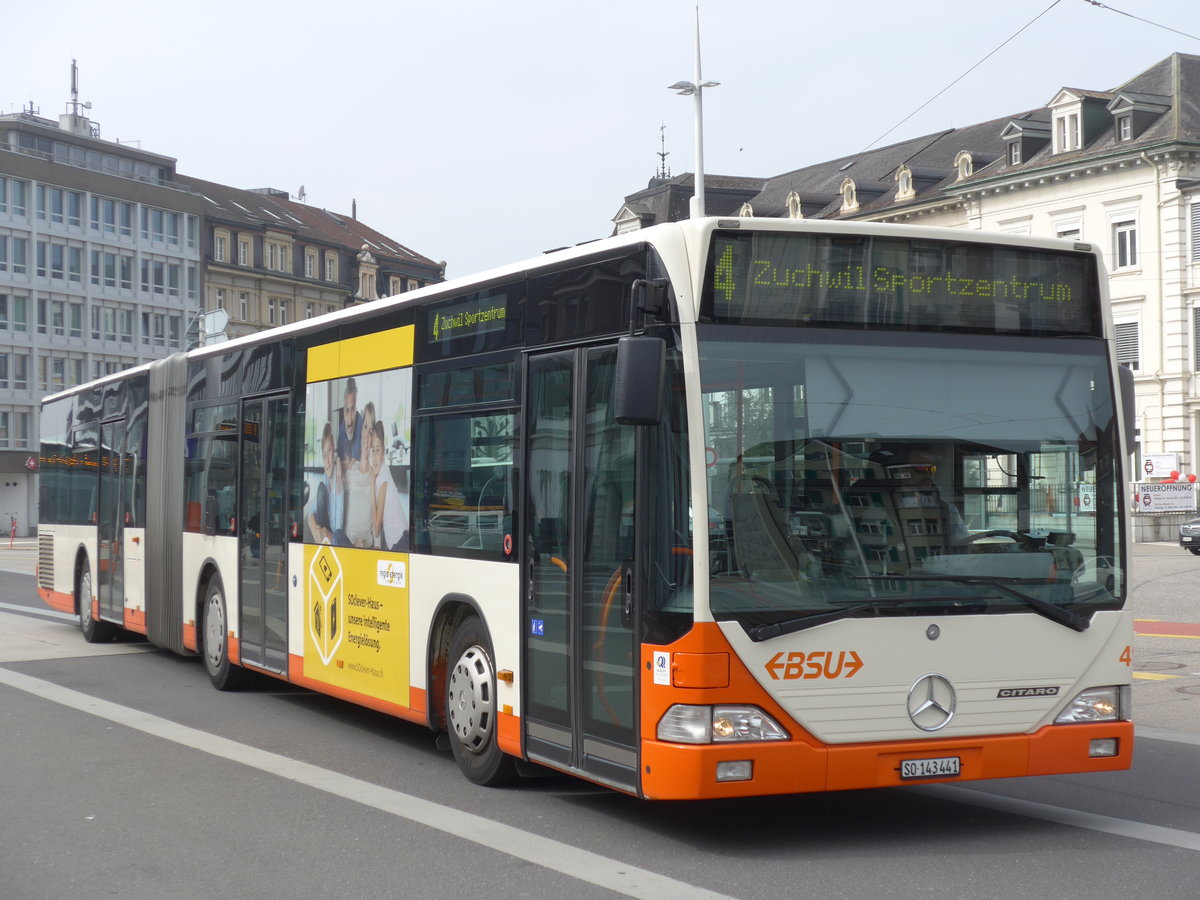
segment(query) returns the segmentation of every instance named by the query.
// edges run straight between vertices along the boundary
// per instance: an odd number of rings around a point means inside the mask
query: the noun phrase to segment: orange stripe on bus
[[[137,633],[146,634],[147,630],[145,610],[134,610],[126,609],[124,612],[124,620],[123,624],[125,629]]]
[[[502,751],[518,757],[522,757],[521,732],[521,721],[519,717],[507,711],[501,711],[497,717],[497,744]]]
[[[40,598],[47,606],[58,611],[70,614],[75,614],[75,609],[74,596],[69,593],[63,593],[38,587],[37,591]]]
[[[290,681],[300,686],[418,724],[428,724],[426,696],[425,690],[414,687],[409,688],[411,706],[407,707],[383,699],[319,681],[304,674],[304,658],[297,655],[290,655]]]

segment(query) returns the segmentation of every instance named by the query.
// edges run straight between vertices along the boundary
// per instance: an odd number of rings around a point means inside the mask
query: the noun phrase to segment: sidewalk
[[[28,575],[33,576],[38,556],[38,542],[36,536],[27,538],[17,538],[10,541],[0,540],[0,572]]]

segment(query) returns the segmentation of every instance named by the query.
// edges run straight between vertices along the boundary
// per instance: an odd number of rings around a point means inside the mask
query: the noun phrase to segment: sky
[[[70,59],[78,60],[80,93],[104,139],[136,142],[142,149],[176,158],[181,173],[242,188],[279,187],[317,207],[348,214],[354,201],[360,220],[462,276],[610,234],[623,197],[645,187],[659,166],[660,138],[665,134],[670,174],[694,171],[694,101],[666,88],[695,78],[695,0],[340,0],[211,0],[199,5],[149,0],[60,0],[52,5],[6,0],[4,53],[0,57],[0,113],[18,112],[31,102],[48,118],[58,118],[70,97]],[[1200,6],[1193,0],[1009,0],[1003,4],[934,0],[700,0],[703,80],[721,83],[703,92],[705,172],[763,178],[878,146],[1044,106],[1062,86],[1109,91],[1174,52],[1199,54],[1200,35]]]

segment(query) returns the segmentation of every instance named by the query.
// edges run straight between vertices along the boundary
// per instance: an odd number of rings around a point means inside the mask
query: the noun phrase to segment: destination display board
[[[419,362],[499,349],[519,344],[523,340],[524,286],[523,282],[493,286],[422,308],[417,311],[416,355]]]
[[[866,327],[1041,335],[1101,335],[1095,257],[1083,251],[1050,251],[974,242],[888,237],[741,231],[714,233],[704,283],[701,315],[711,321],[728,323]]]

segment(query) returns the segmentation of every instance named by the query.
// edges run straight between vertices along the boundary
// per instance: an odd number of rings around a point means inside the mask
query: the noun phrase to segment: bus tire
[[[84,640],[89,643],[105,643],[110,642],[116,637],[116,627],[108,622],[101,621],[92,617],[91,608],[92,586],[91,576],[89,567],[85,564],[81,569],[76,581],[76,599],[79,616],[79,623]]]
[[[446,725],[452,752],[463,774],[472,782],[486,786],[499,786],[511,783],[517,779],[516,760],[499,749],[497,742],[497,709],[494,657],[489,636],[480,619],[472,614],[459,625],[450,644],[449,667],[446,680]]]
[[[207,586],[203,606],[203,619],[201,631],[202,655],[211,684],[219,691],[233,691],[242,689],[248,681],[249,673],[244,669],[233,664],[230,659],[226,607],[223,590],[219,578],[214,577]]]

